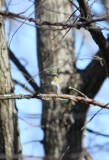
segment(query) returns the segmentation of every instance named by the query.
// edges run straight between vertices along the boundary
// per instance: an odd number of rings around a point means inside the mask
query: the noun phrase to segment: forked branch
[[[94,22],[87,25],[85,23],[84,27],[86,29],[89,31],[93,39],[98,46],[102,53],[102,55],[104,62],[108,77],[109,75],[109,54],[108,45],[106,40],[103,34],[99,28],[97,28],[95,23]],[[80,8],[80,15],[81,15],[80,19],[81,23],[83,23],[84,25],[84,22],[93,21],[93,18],[91,13],[91,9],[89,7],[88,0],[77,0]]]

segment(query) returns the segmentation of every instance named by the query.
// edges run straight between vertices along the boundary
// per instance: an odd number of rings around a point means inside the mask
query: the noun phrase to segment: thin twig
[[[94,134],[105,137],[109,138],[109,134],[104,134],[100,132],[92,130],[93,129],[86,128],[87,131],[93,134]]]

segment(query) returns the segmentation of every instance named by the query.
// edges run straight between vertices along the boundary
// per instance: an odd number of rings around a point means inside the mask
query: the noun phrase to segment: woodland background
[[[21,98],[20,100],[16,100],[16,104],[18,111],[17,113],[11,107],[7,107],[10,103],[14,104],[13,100],[5,100],[1,99],[0,105],[1,109],[0,116],[0,125],[2,129],[0,133],[1,146],[5,146],[0,148],[0,154],[8,159],[8,156],[13,156],[26,159],[43,159],[43,158],[52,160],[62,159],[75,160],[81,160],[85,159],[90,160],[91,158],[95,160],[102,159],[108,160],[109,154],[108,155],[109,145],[108,140],[109,136],[108,121],[108,109],[103,109],[109,107],[108,104],[108,91],[109,87],[108,83],[109,63],[108,52],[109,48],[108,41],[108,10],[109,4],[108,0],[103,1],[99,0],[94,1],[90,0],[76,1],[64,0],[56,1],[46,0],[35,1],[29,0],[7,0],[3,5],[2,9],[0,9],[1,20],[4,19],[4,23],[0,25],[1,32],[5,29],[5,35],[1,34],[1,49],[0,62],[2,67],[0,74],[1,74],[0,83],[2,84],[0,90],[0,95],[7,95],[11,97],[15,97],[11,93],[13,92]],[[72,100],[66,97],[66,100],[59,99],[56,98],[56,92],[49,79],[54,71],[58,73],[58,75],[61,80],[61,96],[66,95],[75,95],[76,97]],[[8,59],[8,52],[10,60],[12,79],[14,83],[15,87],[13,90],[6,87],[10,84],[8,74],[5,75],[1,73],[8,73],[9,69],[4,70],[5,66],[9,62],[1,63]],[[20,144],[16,128],[17,124],[17,114],[18,112],[18,120],[20,131],[20,135],[21,145]],[[15,144],[11,145],[6,144],[9,138],[9,137],[13,132],[15,136],[11,136]],[[87,98],[98,100],[100,102],[98,106],[94,101],[88,102]],[[45,98],[41,97],[37,97],[39,93],[43,93],[47,94]],[[77,96],[84,98],[84,101],[76,100]],[[23,99],[23,95],[29,95],[29,99]],[[12,112],[16,115],[16,119],[13,119]],[[84,150],[82,146],[82,140],[85,148]],[[80,129],[84,126],[84,132]],[[4,103],[6,107],[6,111],[4,109]],[[5,127],[6,125],[7,132],[5,132]],[[3,47],[5,43],[5,52]],[[20,145],[21,146],[22,144],[22,154]],[[69,89],[70,85],[73,89]],[[51,95],[51,99],[47,97]],[[104,108],[100,111],[100,107]],[[8,49],[6,46],[8,43]],[[11,86],[13,89],[13,84]],[[88,112],[86,111],[90,108]]]

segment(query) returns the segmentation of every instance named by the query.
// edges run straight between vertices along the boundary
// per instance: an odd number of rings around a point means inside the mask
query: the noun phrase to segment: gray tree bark
[[[76,103],[68,101],[62,102],[55,100],[53,101],[47,102],[43,102],[43,108],[42,123],[45,127],[44,131],[45,135],[44,140],[44,145],[46,157],[45,159],[49,160],[50,159],[57,160],[63,158],[67,155],[67,159],[80,159],[82,151],[82,145],[81,130],[77,131],[78,126],[77,121],[75,124],[75,118],[76,118],[72,110],[72,105],[76,105],[74,104]],[[59,77],[61,80],[61,92],[64,93],[71,94],[67,86],[71,86],[77,89],[80,89],[81,83],[82,83],[80,77],[80,76],[73,67],[73,63],[75,59],[74,57],[73,50],[74,34],[72,30],[70,31],[66,34],[67,30],[60,30],[60,31],[55,27],[55,31],[52,30],[54,29],[50,29],[42,28],[38,29],[38,46],[39,58],[39,62],[41,66],[41,70],[42,72],[45,68],[46,69],[50,70],[50,67],[54,72],[54,70],[59,72]],[[56,1],[47,0],[41,5],[42,0],[40,3],[41,6],[37,13],[38,17],[39,18],[43,21],[56,22],[66,22],[69,18],[73,11],[72,8],[66,0],[59,0],[61,1],[55,0]],[[48,92],[49,91],[53,92],[53,87],[49,84],[47,90],[44,86],[43,81],[42,83],[42,87],[44,92]],[[47,72],[43,72],[45,73],[43,78],[46,82],[49,78],[46,73]],[[67,154],[67,150],[69,153],[69,149],[71,153],[71,149],[73,154]],[[74,142],[70,145],[70,141]],[[73,146],[74,147],[72,151],[72,144]],[[62,40],[62,38],[65,34],[65,36]],[[75,132],[72,132],[72,128],[73,130]],[[78,107],[77,111],[80,108]],[[79,152],[79,157],[78,155]]]
[[[19,159],[20,160],[21,158],[20,153],[21,155],[21,148],[19,138],[18,125],[18,121],[17,112],[15,108],[15,101],[13,100],[1,100],[0,103],[0,159],[9,160],[15,159]],[[2,17],[0,17],[0,93],[1,95],[8,94],[12,94],[14,90],[10,72],[9,58],[8,53],[6,39],[5,40],[4,23]],[[1,0],[0,2],[0,10],[1,8]]]
[[[42,124],[45,128],[44,129],[44,138],[43,142],[45,151],[45,159],[49,160],[53,159],[54,160],[60,160],[58,159],[67,160],[82,160],[86,158],[86,156],[88,160],[92,157],[85,155],[87,151],[84,151],[83,146],[83,132],[81,129],[84,125],[88,108],[87,104],[78,103],[70,101],[63,101],[63,102],[54,99],[53,101],[43,101],[43,105]],[[69,90],[69,86],[76,88],[78,90],[82,91],[92,98],[97,92],[99,88],[93,91],[93,85],[96,86],[96,79],[91,86],[91,80],[90,76],[94,74],[93,72],[90,73],[91,66],[89,66],[89,71],[88,69],[83,73],[81,72],[77,73],[77,70],[73,66],[75,59],[73,49],[74,38],[74,33],[71,29],[66,35],[67,30],[57,30],[60,28],[55,27],[51,28],[47,27],[40,27],[37,31],[38,50],[39,62],[40,70],[42,75],[41,78],[43,79],[42,84],[42,91],[45,93],[52,92],[56,92],[49,82],[47,88],[45,86],[50,78],[49,79],[48,72],[50,69],[53,72],[59,72],[59,77],[61,80],[61,93],[72,94],[77,95],[78,93],[74,91]],[[54,1],[50,0],[42,1],[40,0],[38,4],[39,8],[36,14],[38,18],[42,21],[55,22],[66,22],[69,18],[72,13],[72,8],[67,0],[56,0]],[[65,37],[62,39],[63,35]],[[106,75],[105,73],[104,79]],[[89,93],[88,91],[89,88]]]

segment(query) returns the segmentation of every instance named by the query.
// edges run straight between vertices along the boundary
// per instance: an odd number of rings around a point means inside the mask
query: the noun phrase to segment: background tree
[[[39,63],[41,67],[41,71],[45,71],[43,75],[42,79],[46,80],[46,83],[50,78],[48,77],[53,76],[48,74],[45,69],[51,70],[51,73],[52,74],[52,72],[56,72],[58,75],[61,81],[60,88],[61,86],[61,93],[71,94],[69,88],[67,87],[71,86],[77,89],[80,89],[80,84],[82,83],[79,75],[73,67],[74,58],[73,49],[74,36],[69,29],[67,30],[63,30],[65,29],[61,27],[59,28],[54,26],[53,28],[44,28],[38,29],[38,45]],[[70,145],[70,149],[72,153],[76,158],[77,160],[78,152],[76,156],[76,151],[81,153],[81,147],[78,147],[75,142],[71,143],[73,146],[75,143],[75,147],[72,147],[69,143],[72,141],[69,138],[72,134],[67,132],[72,132],[75,135],[71,137],[76,140],[79,139],[79,141],[77,144],[81,141],[76,129],[74,126],[75,120],[72,110],[72,102],[70,101],[66,102],[66,101],[62,102],[59,100],[54,100],[52,101],[43,103],[42,125],[46,126],[44,130],[45,132],[44,144],[45,146],[45,152],[47,156],[47,159],[60,159],[63,154],[68,150],[69,146]],[[60,22],[65,23],[70,20],[70,16],[73,12],[72,7],[69,3],[69,2],[65,0],[63,1],[53,1],[49,0],[45,2],[41,1],[38,5],[42,7],[38,10],[38,18],[42,21],[48,21],[52,23],[56,23]],[[49,81],[48,83],[50,84],[49,85],[46,90],[46,88],[42,81],[42,87],[44,91],[44,93],[47,93],[47,91],[52,92],[54,91],[52,86]],[[73,130],[74,131],[70,131],[73,124]],[[53,7],[51,6],[54,6],[51,12],[50,9]],[[67,159],[69,159],[68,156],[67,154]],[[76,136],[78,137],[73,137]],[[49,86],[49,90],[48,89]]]
[[[61,27],[55,26],[51,27],[44,28],[38,29],[38,49],[40,69],[41,71],[45,71],[44,77],[43,77],[46,81],[50,79],[47,71],[46,73],[46,69],[58,72],[59,76],[61,80],[61,93],[79,95],[80,93],[74,91],[70,91],[69,86],[84,93],[89,97],[93,98],[97,92],[101,84],[99,77],[99,72],[92,72],[92,66],[94,70],[97,64],[100,70],[105,69],[98,64],[92,61],[93,65],[91,63],[84,72],[78,72],[74,66],[75,59],[74,55],[74,51],[73,47],[75,36],[74,31],[72,31],[72,28],[66,29],[65,27]],[[45,135],[43,144],[44,143],[46,158],[44,159],[64,159],[81,160],[89,155],[85,155],[82,142],[83,140],[83,130],[81,130],[85,123],[86,116],[88,105],[80,103],[75,103],[71,101],[67,101],[62,102],[59,100],[53,100],[49,102],[43,102],[43,106],[42,125],[45,126],[44,131]],[[71,24],[71,18],[75,19],[73,16],[74,12],[71,5],[67,0],[63,1],[52,1],[48,0],[46,1],[40,1],[38,5],[40,6],[37,13],[38,17],[41,22],[56,23]],[[42,81],[42,87],[44,92],[47,93],[48,89],[46,89]],[[88,77],[95,77],[95,73],[97,74],[94,82]],[[53,92],[53,87],[49,84],[49,90]],[[100,75],[102,80],[104,79],[105,72],[104,70],[104,75]],[[99,84],[97,83],[99,78]],[[88,14],[86,12],[86,17]]]

